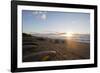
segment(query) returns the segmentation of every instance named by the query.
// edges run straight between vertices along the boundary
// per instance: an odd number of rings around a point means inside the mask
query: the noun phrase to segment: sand
[[[54,61],[58,60],[56,61],[61,60],[76,60],[85,59],[89,59],[90,57],[90,44],[86,43],[82,43],[75,41],[77,40],[67,39],[64,40],[56,39],[45,38],[32,36],[27,37],[23,36],[23,49],[22,47],[23,51],[23,62],[27,62],[42,61]],[[48,52],[49,51],[51,52]]]

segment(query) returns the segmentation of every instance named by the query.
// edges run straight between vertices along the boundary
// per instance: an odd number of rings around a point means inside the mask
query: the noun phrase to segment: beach
[[[30,62],[45,61],[52,61],[67,60],[78,60],[89,59],[90,57],[90,43],[77,42],[76,40],[70,39],[56,39],[40,37],[33,36],[25,34],[23,34],[23,40],[22,45],[23,43],[22,48],[23,46],[22,51],[22,58],[23,62]]]

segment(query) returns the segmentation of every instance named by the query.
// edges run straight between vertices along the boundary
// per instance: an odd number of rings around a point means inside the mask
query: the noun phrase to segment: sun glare
[[[66,33],[67,38],[68,37],[72,37],[73,35],[73,34],[69,32],[70,33]]]

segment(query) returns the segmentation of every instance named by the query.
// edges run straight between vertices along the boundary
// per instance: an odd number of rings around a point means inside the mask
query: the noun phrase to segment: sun
[[[67,32],[66,35],[66,37],[72,37],[73,35],[73,33],[69,32]]]
[[[73,38],[74,37],[74,33],[70,32],[67,32],[63,35],[62,36],[69,38]]]

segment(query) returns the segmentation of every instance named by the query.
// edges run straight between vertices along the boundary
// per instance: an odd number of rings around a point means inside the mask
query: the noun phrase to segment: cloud
[[[41,17],[43,20],[46,20],[47,18],[46,14],[42,14]]]
[[[37,16],[38,12],[39,11],[34,11],[32,12],[35,16],[36,13]]]
[[[46,11],[34,11],[32,12],[35,16],[36,14],[36,17],[42,20],[46,20],[47,18],[46,12],[47,13]]]

